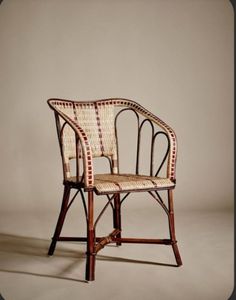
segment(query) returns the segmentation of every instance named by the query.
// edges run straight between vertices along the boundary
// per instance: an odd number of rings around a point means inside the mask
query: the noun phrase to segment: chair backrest
[[[78,123],[83,130],[87,136],[89,140],[92,152],[93,157],[110,156],[116,154],[116,143],[114,123],[114,105],[104,105],[104,103],[89,102],[85,103],[81,102],[82,103],[75,102],[71,103],[65,102],[58,102],[57,106],[58,110],[70,117],[73,120]],[[64,150],[69,158],[76,158],[75,139],[75,135],[73,131],[70,127],[65,128],[64,141]]]
[[[169,140],[167,175],[171,180],[175,180],[175,169],[177,145],[176,144],[176,137],[174,131],[164,122],[140,105],[134,101],[126,99],[118,99],[113,98],[104,100],[88,101],[77,101],[58,99],[49,99],[48,103],[55,113],[59,141],[63,160],[64,178],[68,179],[71,175],[69,160],[75,158],[82,158],[82,152],[81,148],[76,147],[75,133],[71,126],[72,125],[79,128],[81,137],[85,136],[87,145],[88,150],[85,150],[88,154],[84,161],[87,166],[85,169],[86,174],[85,183],[92,185],[93,179],[91,179],[93,174],[91,161],[92,157],[100,157],[104,156],[109,158],[111,165],[111,173],[118,173],[118,155],[116,129],[116,121],[117,111],[115,111],[115,106],[123,110],[129,109],[135,112],[136,116],[140,115],[159,126],[166,134]],[[139,132],[141,131],[142,124],[138,120]],[[154,146],[155,135],[153,131],[152,141]],[[138,155],[137,157],[137,166],[138,164]]]
[[[111,102],[97,101],[85,102],[81,102],[62,100],[49,100],[49,104],[60,116],[60,113],[65,115],[79,125],[88,138],[92,153],[92,157],[100,157],[104,156],[111,157],[113,173],[117,173],[117,148],[115,131],[114,120],[114,104]],[[75,133],[68,124],[64,127],[61,139],[62,143],[61,147],[66,171],[66,177],[70,177],[69,162],[70,159],[76,158],[76,150]],[[59,134],[63,125],[63,121],[59,119],[56,114],[57,122],[58,135]],[[81,158],[81,153],[79,155]]]

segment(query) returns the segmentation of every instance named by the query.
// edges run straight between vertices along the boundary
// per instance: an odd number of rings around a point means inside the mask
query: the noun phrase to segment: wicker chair
[[[92,281],[95,277],[95,256],[106,244],[113,243],[120,245],[124,243],[139,243],[171,245],[178,266],[182,265],[175,235],[173,203],[173,191],[176,182],[175,175],[177,147],[175,133],[169,126],[136,102],[130,100],[113,98],[102,100],[81,102],[61,99],[49,99],[48,103],[55,113],[56,124],[62,159],[64,179],[64,193],[60,212],[55,231],[49,250],[47,255],[53,255],[57,241],[82,241],[87,243],[85,280]],[[170,239],[126,238],[121,236],[121,204],[131,192],[148,192],[161,206],[167,215],[170,235]],[[119,172],[119,162],[117,132],[117,120],[122,112],[131,110],[137,116],[138,127],[136,169],[135,174],[124,174]],[[87,221],[87,237],[64,237],[60,236],[61,231],[67,211],[78,193],[81,197]],[[140,141],[142,128],[145,123],[149,123],[152,129],[151,145],[150,174],[144,175],[139,174]],[[107,237],[96,237],[96,227],[98,222],[108,205],[112,206],[113,216],[113,230]],[[155,175],[153,169],[154,145],[158,136],[164,136],[167,141],[167,149],[158,169]],[[107,157],[111,166],[108,174],[93,174],[93,159],[102,156]],[[108,200],[105,206],[95,221],[94,214],[94,195],[106,195]],[[161,198],[160,191],[167,191],[168,206]],[[71,165],[72,160],[76,161],[75,174],[72,174]],[[158,174],[164,165],[165,176],[159,178]],[[70,197],[71,188],[76,190],[75,196]],[[85,195],[85,191],[87,195],[87,201]]]

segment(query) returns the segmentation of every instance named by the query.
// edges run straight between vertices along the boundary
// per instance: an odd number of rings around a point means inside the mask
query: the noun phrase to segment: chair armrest
[[[84,176],[84,187],[87,189],[93,188],[94,182],[93,168],[92,155],[91,147],[89,141],[89,140],[83,129],[72,119],[65,114],[60,110],[59,111],[56,107],[52,107],[49,102],[48,102],[52,109],[57,112],[60,116],[71,128],[75,133],[76,139],[78,138],[79,139],[82,151],[83,164]],[[78,147],[79,143],[77,143],[76,147]],[[80,159],[77,156],[76,159]],[[76,152],[78,153],[77,149]]]
[[[176,182],[176,169],[177,149],[177,138],[175,133],[173,129],[163,121],[152,113],[146,109],[136,102],[134,101],[129,100],[129,106],[136,110],[139,113],[163,129],[163,131],[167,134],[170,144],[170,149],[168,157],[167,168],[167,177],[174,182]]]

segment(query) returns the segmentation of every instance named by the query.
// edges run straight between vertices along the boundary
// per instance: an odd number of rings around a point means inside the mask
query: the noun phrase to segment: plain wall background
[[[233,10],[229,1],[217,0],[162,0],[148,1],[134,0],[124,1],[42,0],[4,0],[0,7],[0,29],[1,51],[0,61],[1,77],[0,81],[1,89],[0,131],[1,137],[1,212],[22,211],[48,211],[58,209],[62,188],[62,171],[53,115],[46,103],[47,99],[51,97],[86,100],[114,97],[122,97],[135,100],[164,120],[175,129],[178,139],[177,186],[175,194],[176,209],[232,209],[233,205]]]

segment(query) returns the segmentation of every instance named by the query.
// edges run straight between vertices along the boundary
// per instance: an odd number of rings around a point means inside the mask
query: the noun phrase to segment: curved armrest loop
[[[138,112],[146,118],[153,122],[163,129],[166,133],[170,142],[170,151],[168,157],[167,177],[170,179],[174,182],[176,181],[176,168],[177,148],[177,140],[176,135],[173,129],[163,121],[152,113],[146,109],[136,102],[134,101],[128,100],[128,105],[135,109]]]

